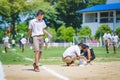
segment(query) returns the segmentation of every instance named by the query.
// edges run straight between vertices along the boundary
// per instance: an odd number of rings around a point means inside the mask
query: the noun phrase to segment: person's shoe
[[[39,66],[36,66],[35,68],[35,72],[40,72]]]
[[[39,72],[40,71],[39,66],[36,65],[36,63],[33,64],[34,70],[35,72]]]

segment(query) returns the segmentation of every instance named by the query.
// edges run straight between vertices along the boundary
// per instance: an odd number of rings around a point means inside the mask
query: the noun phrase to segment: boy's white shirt
[[[111,38],[111,34],[109,33],[107,34],[106,32],[103,36],[104,40],[110,40]]]
[[[113,34],[112,38],[112,42],[118,42],[119,38],[116,34],[115,37]]]
[[[9,37],[7,36],[5,37],[3,37],[3,41],[5,42],[9,42]]]
[[[76,53],[79,57],[80,55],[80,50],[78,46],[79,45],[74,45],[76,46],[72,46],[68,48],[67,48],[63,54],[63,57],[70,56],[76,56]]]
[[[43,34],[43,29],[46,28],[46,25],[44,20],[42,20],[38,21],[35,17],[35,19],[31,20],[29,24],[29,29],[32,29],[32,37],[36,35],[43,35],[44,33]]]

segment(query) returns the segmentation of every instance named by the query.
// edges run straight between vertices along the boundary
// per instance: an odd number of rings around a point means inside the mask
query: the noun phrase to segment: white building
[[[96,5],[85,9],[79,10],[77,10],[78,13],[82,13],[83,20],[82,21],[82,27],[87,26],[89,26],[92,32],[92,36],[94,36],[96,31],[100,25],[101,26],[102,24],[106,24],[109,25],[112,30],[115,31],[117,27],[120,27],[120,0],[107,0],[106,4]]]

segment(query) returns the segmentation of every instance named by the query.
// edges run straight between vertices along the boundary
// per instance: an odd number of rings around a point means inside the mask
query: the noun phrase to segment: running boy
[[[115,34],[117,33],[115,31],[113,37],[112,35],[112,40],[114,53],[115,54],[117,49],[117,45],[119,41],[119,37]]]
[[[2,40],[3,40],[4,44],[4,49],[6,54],[8,52],[9,42],[9,36],[8,38],[7,33],[5,33],[5,35]]]
[[[103,37],[105,44],[107,53],[109,53],[110,46],[111,40],[111,35],[108,30],[103,36]]]

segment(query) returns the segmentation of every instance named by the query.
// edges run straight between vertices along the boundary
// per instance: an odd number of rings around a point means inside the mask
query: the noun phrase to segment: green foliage
[[[54,14],[56,14],[55,9],[50,6],[50,3],[46,2],[43,1],[45,0],[34,0],[27,2],[29,1],[23,0],[1,0],[0,3],[0,16],[2,16],[3,21],[7,22],[8,23],[9,23],[12,28],[11,34],[12,32],[13,38],[14,38],[16,34],[15,27],[16,23],[19,23],[20,21],[20,17],[19,15],[33,14],[32,15],[33,16],[34,14],[32,13],[35,13],[40,9],[44,10],[46,12],[46,16],[47,18],[55,21],[55,17]],[[31,15],[29,17],[31,18]],[[5,4],[7,5],[4,5]]]
[[[100,36],[101,34],[103,36],[106,31],[110,31],[111,33],[111,30],[109,26],[105,24],[104,24],[99,27],[98,28],[95,34],[95,38],[97,38],[97,40]]]
[[[17,27],[17,32],[19,33],[23,33],[28,31],[28,25],[26,23],[23,23],[19,24],[15,27]]]
[[[80,25],[79,25],[81,22],[81,18],[79,14],[75,12],[77,9],[81,9],[84,8],[84,2],[83,4],[82,0],[58,0],[58,1],[55,6],[57,7],[55,7],[57,11],[58,13],[59,11],[58,15],[58,19],[65,22],[65,26],[68,26],[66,27],[70,26],[74,27],[74,29],[78,27],[80,27]]]
[[[4,32],[5,34],[4,30],[0,29],[0,42],[2,42],[2,38],[4,37]]]
[[[116,32],[119,38],[120,38],[120,28],[119,26],[116,30]]]
[[[63,40],[68,42],[72,42],[74,34],[75,34],[75,32],[73,28],[74,27],[70,27],[72,26],[66,28],[65,26],[62,26],[58,28],[57,35],[57,40],[62,40],[63,42]]]
[[[106,2],[106,0],[86,0],[87,2],[87,7],[93,6],[99,4],[105,4]]]
[[[65,37],[65,26],[62,26],[58,28],[57,33],[57,40],[65,40],[64,35]]]
[[[75,31],[71,25],[69,28],[68,26],[65,30],[65,40],[69,42],[72,42],[73,41],[73,37],[75,33]]]
[[[81,29],[80,30],[78,33],[78,36],[87,36],[91,37],[91,29],[87,26],[85,26]]]

